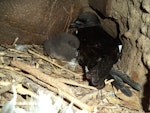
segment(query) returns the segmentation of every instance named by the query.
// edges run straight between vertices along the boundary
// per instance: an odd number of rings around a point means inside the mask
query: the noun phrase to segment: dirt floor
[[[83,75],[81,67],[78,65],[73,65],[70,63],[50,58],[51,57],[44,56],[43,47],[36,45],[17,45],[13,44],[12,46],[4,45],[0,45],[0,95],[0,105],[1,107],[14,96],[11,89],[12,84],[16,86],[18,96],[17,97],[17,104],[15,105],[25,109],[29,106],[28,102],[32,96],[37,95],[38,90],[42,90],[46,92],[53,92],[56,96],[61,94],[63,98],[64,98],[66,102],[73,102],[75,106],[79,109],[86,109],[90,112],[94,112],[94,109],[97,109],[97,113],[143,113],[142,112],[139,96],[140,98],[140,93],[131,88],[133,95],[132,97],[127,97],[117,90],[110,85],[110,81],[106,81],[106,85],[105,88],[99,91],[95,87],[89,86],[88,81],[83,79]]]

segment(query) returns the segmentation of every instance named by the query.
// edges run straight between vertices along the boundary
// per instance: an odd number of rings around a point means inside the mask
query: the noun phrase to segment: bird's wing
[[[139,91],[142,89],[140,85],[132,80],[127,74],[123,73],[120,71],[116,70],[112,68],[112,70],[110,72],[111,75],[114,75],[119,77],[120,78],[126,83],[135,89]]]

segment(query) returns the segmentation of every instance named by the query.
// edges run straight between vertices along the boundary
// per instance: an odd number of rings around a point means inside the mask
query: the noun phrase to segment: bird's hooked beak
[[[82,22],[77,20],[77,21],[74,22],[70,24],[69,28],[80,28],[85,24],[83,23]]]
[[[86,28],[91,27],[100,26],[100,23],[98,23],[90,22],[86,23],[78,20],[70,24],[69,28],[79,28],[77,29],[82,28]]]

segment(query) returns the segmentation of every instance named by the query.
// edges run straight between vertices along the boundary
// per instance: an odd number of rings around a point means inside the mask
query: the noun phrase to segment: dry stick
[[[12,83],[8,82],[0,82],[0,85],[3,86],[5,86],[0,89],[0,94],[4,93],[11,90],[13,85],[15,85],[19,83],[19,82]]]
[[[71,96],[67,93],[63,91],[60,91],[60,92],[55,88],[51,86],[46,84],[46,83],[39,81],[34,77],[31,77],[32,76],[28,77],[31,79],[32,78],[33,81],[36,82],[41,83],[39,84],[43,86],[44,87],[45,87],[53,92],[57,94],[63,95],[63,97],[72,102],[77,106],[82,109],[85,109],[89,111],[93,111],[94,107],[89,106],[80,101],[76,98]],[[28,74],[27,76],[29,76]]]
[[[54,62],[50,60],[46,57],[43,55],[38,54],[30,50],[27,51],[32,54],[45,60],[58,67],[70,73],[71,75],[72,73],[75,77],[80,78],[78,77],[83,78],[80,76],[84,74],[78,74],[71,71],[67,69],[62,66],[58,65],[60,64],[54,63]]]
[[[66,91],[71,94],[73,95],[73,93],[66,89],[69,89],[69,87],[63,83],[54,78],[47,75],[43,73],[39,70],[35,68],[34,68],[31,66],[25,63],[18,61],[13,61],[15,60],[11,61],[11,64],[17,67],[17,68],[21,68],[20,69],[25,71],[28,72],[28,73],[33,75],[33,76],[46,83],[48,83],[48,84],[61,89],[64,91]]]
[[[11,61],[11,64],[23,70],[24,71],[25,71],[31,74],[35,77],[42,81],[46,82],[46,83],[55,87],[56,87],[56,88],[51,87],[52,91],[53,91],[58,94],[59,93],[57,89],[55,88],[61,89],[62,89],[61,93],[63,94],[63,98],[64,97],[75,104],[77,106],[82,109],[85,109],[89,111],[94,111],[94,107],[93,106],[89,106],[81,102],[81,101],[67,93],[66,91],[65,93],[66,89],[66,85],[62,83],[56,79],[53,78],[49,76],[34,68],[29,65],[19,61]]]
[[[11,66],[4,65],[0,65],[0,69],[3,68],[1,69],[5,69],[13,71],[15,70],[18,71],[21,69],[11,67]]]
[[[97,88],[91,86],[83,85],[85,84],[80,84],[72,80],[65,79],[61,78],[57,78],[57,80],[63,83],[71,85],[76,86],[82,87],[88,89],[97,90]],[[46,87],[50,90],[52,90],[47,87],[50,85],[47,86],[46,84],[43,85],[43,82],[40,81],[34,77],[28,74],[20,74],[27,77],[28,78],[29,78],[34,81],[40,85],[44,86],[45,87]],[[53,75],[52,73],[51,75]]]
[[[88,89],[97,90],[97,88],[90,86],[82,84],[80,84],[72,80],[70,80],[62,78],[58,78],[58,80],[64,83],[71,85],[82,87]]]
[[[54,87],[51,86],[43,82],[32,76],[32,79],[30,79],[31,75],[27,74],[26,73],[25,76],[27,75],[28,77],[29,78],[25,78],[22,83],[23,83],[23,85],[31,89],[35,92],[41,91],[45,91],[43,92],[47,94],[48,93],[52,93],[53,92],[59,95],[61,96],[64,95],[63,93],[59,92],[59,94],[58,93],[58,89],[57,91],[56,87],[54,91]],[[54,101],[57,101],[58,96],[57,95],[53,95],[53,97],[52,97]],[[67,101],[65,101],[64,103],[63,101],[63,106],[64,104],[67,105]],[[47,90],[48,89],[50,90]],[[28,104],[29,106],[29,103]]]
[[[18,37],[17,36],[12,44],[12,46],[14,46],[18,40],[20,38]]]
[[[98,91],[93,91],[95,92],[90,92],[92,93],[87,94],[80,99],[81,100],[83,101],[81,102],[87,102],[87,100],[90,100],[92,98],[96,98],[97,94],[98,96]]]
[[[2,94],[10,90],[11,90],[12,86],[12,84],[11,84],[9,85],[8,85],[4,87],[3,86],[0,90],[0,94]]]
[[[36,94],[29,90],[23,87],[22,84],[17,84],[16,86],[17,92],[18,94],[25,95],[29,95],[33,97],[38,97],[37,94]]]

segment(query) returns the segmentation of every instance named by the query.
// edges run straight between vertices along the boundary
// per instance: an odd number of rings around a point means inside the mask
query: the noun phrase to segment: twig
[[[73,96],[69,93],[67,92],[69,91],[65,92],[67,87],[67,90],[69,89],[67,86],[56,79],[53,78],[47,75],[36,69],[32,67],[31,66],[19,61],[12,61],[11,64],[31,74],[35,77],[42,81],[43,81],[50,85],[54,86],[55,87],[48,86],[51,87],[51,90],[56,93],[59,94],[59,90],[58,92],[57,87],[58,89],[62,89],[61,94],[62,92],[63,97],[70,101],[71,102],[72,102],[77,106],[82,109],[85,109],[89,111],[94,111],[94,107],[93,106],[89,106],[83,103],[79,100]]]
[[[76,78],[80,78],[78,77],[83,78],[80,76],[84,74],[78,74],[71,71],[65,68],[54,62],[50,60],[46,57],[43,55],[41,55],[30,50],[28,50],[28,52],[38,57],[40,57],[40,58],[45,60],[58,67],[61,68],[61,69],[66,71],[69,72],[69,73],[74,75],[75,77]]]
[[[19,38],[17,36],[12,44],[13,47],[17,42]]]
[[[85,84],[80,84],[72,80],[70,80],[62,78],[58,78],[58,80],[64,83],[71,85],[82,87],[88,89],[97,90],[97,88],[91,86],[83,85]]]
[[[38,97],[36,94],[31,91],[24,88],[24,86],[23,88],[21,84],[18,84],[16,85],[17,93],[24,95],[29,95],[33,97]]]
[[[74,94],[70,91],[66,89],[69,89],[69,87],[63,83],[54,78],[47,75],[43,73],[39,70],[35,68],[34,68],[31,66],[25,63],[18,61],[13,61],[15,60],[11,61],[11,63],[12,65],[17,67],[22,70],[27,72],[35,77],[40,80],[46,83],[55,87],[59,89],[63,89],[61,90],[66,91],[69,93],[73,95]]]
[[[2,94],[10,90],[11,90],[12,86],[12,84],[10,84],[6,86],[1,88],[0,90],[0,94]]]
[[[11,67],[11,66],[4,65],[0,65],[0,69],[1,68],[13,71],[15,70],[18,71],[21,69]]]

